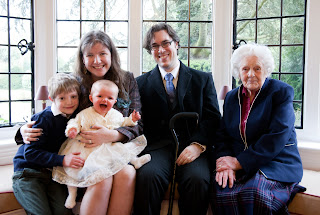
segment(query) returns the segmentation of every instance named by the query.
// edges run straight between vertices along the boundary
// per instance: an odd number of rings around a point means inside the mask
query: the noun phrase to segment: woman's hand
[[[92,129],[96,129],[97,130],[85,131],[81,131],[80,135],[82,138],[81,142],[86,143],[86,147],[91,148],[89,147],[94,147],[102,144],[103,143],[112,142],[116,142],[123,141],[125,138],[125,136],[117,131],[118,130],[108,129],[99,125],[96,125],[92,126]]]
[[[20,132],[22,136],[23,140],[24,143],[29,144],[30,144],[30,141],[37,141],[39,136],[43,135],[42,134],[42,129],[40,128],[32,128],[32,127],[35,123],[35,121],[32,121],[27,123],[20,128]]]
[[[195,144],[191,144],[193,145],[190,145],[183,150],[177,159],[176,163],[180,166],[185,164],[190,163],[199,157],[202,152],[202,150]]]
[[[80,154],[80,152],[75,152],[64,156],[63,162],[63,166],[79,169],[81,167],[83,167],[85,160],[79,156]]]
[[[229,182],[229,188],[232,188],[233,186],[235,180],[236,182],[235,172],[234,170],[228,169],[229,170],[225,170],[218,172],[216,172],[216,182],[220,185],[218,186],[222,186],[222,188],[224,188],[226,187],[228,182]]]
[[[225,157],[220,157],[220,158],[216,160],[216,171],[218,172],[230,169],[236,171],[242,169],[242,167],[240,163],[238,162],[237,158],[229,156],[223,156]]]

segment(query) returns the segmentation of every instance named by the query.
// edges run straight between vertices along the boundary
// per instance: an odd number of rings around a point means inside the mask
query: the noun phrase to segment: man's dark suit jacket
[[[212,74],[198,71],[190,68],[180,62],[180,68],[178,77],[178,81],[176,89],[176,96],[175,105],[170,105],[158,66],[149,72],[140,76],[136,79],[137,81],[140,93],[142,106],[142,118],[144,126],[144,133],[149,143],[144,151],[148,151],[163,147],[167,145],[173,141],[169,128],[169,121],[174,114],[180,112],[197,112],[199,115],[199,124],[196,130],[190,135],[186,135],[186,128],[192,128],[196,124],[195,121],[179,121],[176,128],[178,133],[180,133],[179,139],[183,139],[186,145],[183,148],[192,142],[197,142],[203,145],[209,145],[211,141],[208,138],[208,132],[215,132],[221,116],[219,110],[216,92],[213,81]]]

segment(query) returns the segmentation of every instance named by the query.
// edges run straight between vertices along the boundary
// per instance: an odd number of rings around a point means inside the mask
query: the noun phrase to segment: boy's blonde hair
[[[110,88],[112,88],[116,89],[116,93],[118,98],[119,89],[117,85],[113,82],[112,81],[103,79],[104,80],[99,80],[93,83],[93,85],[92,85],[90,94],[92,95],[93,91],[94,93],[96,89],[97,90],[98,87],[102,86]]]
[[[77,79],[71,74],[61,73],[57,73],[51,77],[48,82],[48,86],[49,96],[53,99],[55,99],[58,94],[65,92],[70,92],[74,90],[76,90],[79,96],[80,96],[80,85]]]

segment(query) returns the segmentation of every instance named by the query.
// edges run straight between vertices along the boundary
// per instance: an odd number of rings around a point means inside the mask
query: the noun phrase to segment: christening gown
[[[78,135],[74,139],[68,138],[62,145],[58,154],[65,155],[75,152],[80,152],[80,157],[86,160],[83,167],[79,169],[68,167],[54,167],[53,172],[53,180],[69,186],[82,187],[87,187],[95,184],[117,173],[141,152],[146,147],[147,143],[146,138],[142,135],[126,143],[117,142],[113,143],[104,143],[95,147],[85,148],[86,144],[81,142],[81,137],[79,134],[80,130],[86,131],[90,131],[92,125],[100,125],[110,129],[115,129],[124,126],[133,126],[137,124],[132,121],[132,116],[125,117],[118,111],[112,108],[104,117],[96,112],[92,106],[78,113],[75,119],[69,120],[66,130],[66,135],[70,128],[77,128]]]

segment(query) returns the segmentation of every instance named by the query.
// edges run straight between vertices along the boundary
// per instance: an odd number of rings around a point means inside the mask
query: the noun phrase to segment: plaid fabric
[[[245,215],[276,214],[289,214],[287,207],[287,203],[290,199],[292,193],[297,183],[285,183],[267,179],[261,174],[258,171],[253,177],[246,181],[239,182],[237,181],[231,189],[227,186],[223,190],[215,181],[212,187],[213,191],[211,194],[211,203],[213,214],[225,214],[229,215],[233,214],[238,215]]]
[[[129,108],[119,108],[115,106],[115,110],[116,109],[122,113],[125,117],[127,117],[135,110],[139,112],[141,115],[141,106],[139,90],[137,83],[132,73],[127,72],[126,75],[127,84],[126,89],[128,90],[129,98],[131,102]],[[136,126],[126,127],[121,127],[116,130],[118,131],[127,137],[127,141],[129,141],[143,134],[142,124],[141,119]]]

